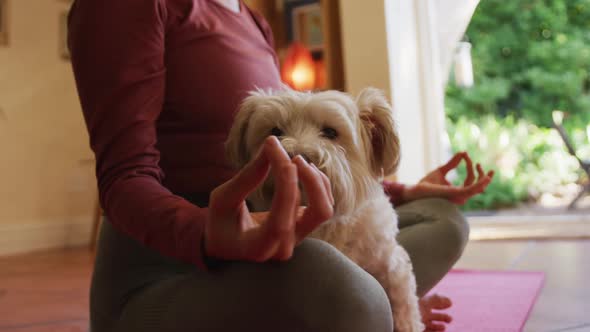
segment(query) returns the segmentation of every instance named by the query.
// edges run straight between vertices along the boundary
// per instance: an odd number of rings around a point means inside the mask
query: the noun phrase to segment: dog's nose
[[[305,161],[309,163],[310,162],[310,158],[306,155],[304,154],[292,153],[288,153],[289,157],[292,159],[298,155],[302,157]]]

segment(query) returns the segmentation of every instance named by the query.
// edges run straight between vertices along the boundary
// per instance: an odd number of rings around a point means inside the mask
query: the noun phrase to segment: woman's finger
[[[268,137],[264,143],[264,153],[269,163],[275,184],[275,189],[271,206],[267,219],[262,226],[244,234],[241,246],[247,253],[249,259],[257,261],[265,261],[272,258],[281,259],[288,259],[292,254],[294,238],[294,224],[295,220],[293,217],[297,203],[298,187],[297,172],[296,167],[291,161],[288,155],[275,137]]]
[[[330,181],[328,177],[322,172],[318,169],[316,165],[312,163],[311,165],[319,175],[321,177],[324,187],[324,188],[328,195],[332,206],[336,203],[334,199]]]
[[[468,187],[467,188],[467,193],[472,195],[470,196],[472,196],[476,194],[482,193],[492,180],[491,178],[487,176],[482,176],[484,177],[480,179],[475,183]]]
[[[467,202],[467,200],[476,195],[484,192],[486,187],[491,183],[492,177],[488,176],[485,176],[481,179],[480,179],[475,183],[470,186],[466,187],[462,187],[460,191],[453,195],[453,201],[459,204],[463,204]],[[493,177],[493,172],[492,175]]]
[[[240,247],[244,252],[248,260],[260,262],[268,261],[269,259],[284,260],[290,258],[295,244],[294,228],[296,209],[296,195],[292,195],[293,186],[278,179],[277,184],[279,184],[276,188],[270,210],[267,214],[265,221],[259,226],[241,234],[240,240]],[[278,169],[284,174],[290,172],[288,168]]]
[[[299,156],[293,159],[297,167],[298,175],[308,198],[308,205],[302,217],[296,222],[296,228],[297,242],[301,241],[306,236],[322,223],[332,217],[333,213],[333,206],[329,195],[326,191],[324,181],[318,171]]]
[[[272,249],[266,252],[271,256],[269,258],[283,260],[291,257],[295,243],[294,234],[295,220],[294,216],[299,203],[299,197],[297,167],[294,165],[286,152],[275,137],[271,137],[264,143],[268,144],[268,151],[267,156],[270,163],[274,181],[274,191],[273,198],[267,220],[262,227],[260,238],[256,240],[262,242],[262,246]]]
[[[467,153],[464,154],[464,159],[466,163],[467,175],[465,180],[464,181],[464,186],[469,186],[473,183],[475,178],[474,173],[472,160],[471,159]]]
[[[491,182],[494,175],[494,171],[489,171],[486,175],[480,165],[478,168],[478,178],[476,182],[468,186],[460,186],[462,187],[431,184],[427,187],[428,195],[425,197],[436,197],[445,198],[459,205],[465,204],[467,200],[474,196],[483,192]]]
[[[484,179],[482,178],[485,177],[485,174],[481,165],[482,164],[477,163],[476,166],[476,167],[478,174],[478,180]]]
[[[263,226],[265,241],[272,242],[274,241],[278,243],[277,252],[273,253],[272,257],[279,260],[287,259],[291,257],[294,245],[295,214],[298,206],[298,179],[296,166],[292,164],[287,164],[276,168],[272,168],[273,177],[275,181],[274,194],[268,219],[264,226]]]
[[[305,207],[301,206],[301,192],[298,187],[296,198],[296,207],[294,210],[293,214],[293,218],[294,220],[298,220],[301,215],[303,214],[303,209],[304,211]]]
[[[443,176],[445,175],[451,170],[456,168],[464,157],[465,153],[466,152],[459,152],[454,155],[446,164],[438,168],[442,172]]]
[[[268,157],[270,145],[268,138],[258,152],[255,158],[245,165],[243,169],[239,172],[231,179],[218,187],[211,193],[210,202],[210,208],[222,211],[234,211],[249,194],[265,180],[269,173],[270,163]]]

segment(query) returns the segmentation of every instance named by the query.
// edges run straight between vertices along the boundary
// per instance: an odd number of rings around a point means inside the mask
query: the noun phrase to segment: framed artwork
[[[321,8],[319,1],[315,0],[293,0],[286,2],[285,7],[287,27],[287,31],[289,42],[297,41],[302,43],[313,52],[322,52],[324,45]]]
[[[67,36],[68,32],[67,27],[67,20],[69,11],[61,11],[59,18],[59,54],[62,59],[66,60],[70,60],[70,55],[67,43]]]
[[[0,0],[0,46],[3,46],[8,45],[8,32],[8,0]]]

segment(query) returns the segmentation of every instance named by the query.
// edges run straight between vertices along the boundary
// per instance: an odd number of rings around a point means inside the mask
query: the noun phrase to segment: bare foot
[[[447,297],[437,294],[425,296],[419,300],[419,304],[423,322],[426,327],[425,332],[441,331],[445,331],[446,326],[440,322],[450,323],[452,321],[452,317],[445,313],[437,312],[433,312],[433,310],[443,310],[452,306],[452,301]]]

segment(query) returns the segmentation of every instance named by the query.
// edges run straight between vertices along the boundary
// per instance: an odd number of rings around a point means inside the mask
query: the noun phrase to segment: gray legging
[[[346,332],[353,331],[392,332],[393,328],[390,306],[384,291],[375,279],[331,246],[319,240],[307,239],[297,247],[291,260],[283,263],[255,263],[237,262],[224,264],[211,272],[204,272],[193,266],[164,257],[115,230],[106,220],[102,226],[92,283],[90,308],[92,332],[122,332],[283,331]],[[416,275],[419,295],[423,295],[444,276],[460,256],[467,241],[468,227],[465,220],[454,205],[439,199],[425,199],[397,207],[400,223],[399,241],[410,254]]]

